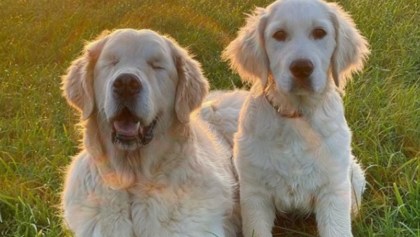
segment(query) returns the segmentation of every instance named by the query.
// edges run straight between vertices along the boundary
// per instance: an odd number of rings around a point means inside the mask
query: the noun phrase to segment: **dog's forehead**
[[[116,32],[116,34],[110,36],[110,38],[106,45],[104,49],[105,53],[110,54],[117,56],[139,55],[140,54],[144,57],[153,57],[157,55],[163,55],[167,54],[169,50],[164,38],[158,35],[154,31],[145,30],[137,31],[131,30],[129,31]]]
[[[326,20],[329,21],[330,14],[329,13],[327,4],[321,1],[317,0],[285,0],[281,1],[278,1],[269,6],[271,21],[274,22],[278,22],[285,25],[292,25],[296,27],[298,25],[311,24],[315,21],[321,22]]]

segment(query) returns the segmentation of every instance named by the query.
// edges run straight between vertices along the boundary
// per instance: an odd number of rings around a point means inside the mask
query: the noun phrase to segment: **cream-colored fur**
[[[233,147],[233,138],[234,134],[237,130],[238,125],[238,121],[240,110],[246,98],[249,94],[249,92],[244,90],[235,90],[233,91],[212,91],[206,98],[203,104],[200,109],[199,113],[203,120],[207,121],[210,125],[210,127],[222,135],[225,140]]]
[[[336,4],[315,0],[279,0],[265,8],[257,8],[254,13],[248,17],[246,25],[240,29],[237,38],[230,43],[224,52],[224,58],[230,61],[232,68],[238,72],[243,80],[254,84],[241,111],[238,131],[234,137],[234,158],[239,177],[240,189],[240,201],[243,224],[243,234],[247,237],[266,237],[273,236],[271,232],[276,214],[304,214],[315,212],[320,237],[351,237],[351,210],[356,211],[360,205],[361,198],[365,185],[365,178],[362,170],[352,154],[351,147],[351,133],[344,116],[343,102],[339,92],[352,73],[361,69],[365,58],[369,52],[367,42],[359,33],[349,15]],[[310,61],[313,66],[313,72],[306,78],[299,78],[291,72],[291,63],[301,59]]]
[[[70,104],[80,111],[84,134],[82,151],[74,158],[67,172],[62,199],[62,205],[65,222],[77,237],[100,237],[104,236],[133,237],[228,236],[233,237],[241,230],[234,199],[236,184],[231,160],[232,150],[227,139],[207,122],[203,120],[199,110],[194,112],[201,104],[208,90],[208,84],[201,71],[200,65],[182,48],[175,41],[149,30],[122,29],[106,33],[88,44],[80,57],[73,62],[63,80],[64,94]],[[138,118],[140,126],[146,127],[156,121],[151,141],[141,144],[121,140],[117,142],[111,138],[115,132],[115,118],[126,105],[133,115],[125,122],[130,125],[132,117]],[[128,101],[120,102],[115,95],[115,79],[124,74],[130,74],[141,83],[140,93]],[[229,111],[239,114],[240,104]],[[126,134],[133,126],[121,130]],[[236,124],[236,118],[231,122]]]

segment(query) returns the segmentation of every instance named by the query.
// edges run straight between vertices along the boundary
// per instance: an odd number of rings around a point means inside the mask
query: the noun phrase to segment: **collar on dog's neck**
[[[277,112],[281,117],[292,119],[296,118],[300,118],[303,116],[299,111],[295,110],[292,112],[290,112],[286,110],[282,107],[277,105],[269,98],[268,94],[270,90],[270,88],[274,85],[274,81],[271,75],[272,74],[270,74],[267,79],[267,82],[263,90],[264,97],[265,97],[268,102]]]
[[[285,111],[279,106],[275,104],[274,103],[272,100],[270,100],[266,93],[264,93],[265,97],[268,102],[277,112],[281,117],[292,119],[297,118],[301,118],[303,116],[300,112],[296,111],[290,112]]]

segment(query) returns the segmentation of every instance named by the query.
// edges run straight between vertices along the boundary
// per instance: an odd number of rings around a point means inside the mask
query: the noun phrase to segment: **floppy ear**
[[[93,71],[97,60],[107,39],[108,31],[104,31],[97,39],[87,44],[84,48],[82,55],[72,62],[71,66],[67,69],[67,74],[62,77],[62,88],[64,97],[66,98],[69,104],[80,111],[83,119],[84,120],[88,119],[93,112],[95,108],[93,85]]]
[[[332,21],[336,32],[335,38],[336,42],[336,47],[331,60],[332,70],[332,76],[337,87],[344,88],[347,80],[351,77],[352,73],[362,70],[365,60],[369,54],[369,45],[366,39],[361,35],[351,17],[338,5],[334,3],[328,3],[330,9]]]
[[[236,71],[237,71],[243,81],[252,83],[253,85],[258,79],[263,86],[266,83],[269,71],[269,64],[265,48],[264,37],[264,32],[268,16],[265,8],[257,8],[252,14],[248,15],[245,26],[244,26],[239,30],[238,35],[225,49],[222,54],[222,58],[226,61],[230,61],[231,68]]]
[[[188,123],[190,112],[197,108],[201,105],[204,98],[207,94],[209,89],[209,84],[202,72],[200,63],[193,59],[186,50],[181,47],[174,41],[170,39],[167,39],[171,48],[172,49],[178,76],[178,82],[176,90],[175,107],[176,116],[181,123]]]

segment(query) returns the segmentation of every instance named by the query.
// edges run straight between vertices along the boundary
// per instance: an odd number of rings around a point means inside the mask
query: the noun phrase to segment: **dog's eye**
[[[151,65],[149,66],[156,70],[160,70],[165,68],[164,67],[160,65],[156,62],[150,62],[147,64]]]
[[[288,35],[287,34],[284,30],[280,30],[278,31],[273,34],[273,38],[277,40],[278,41],[284,41],[286,40]]]
[[[113,66],[117,65],[119,63],[119,59],[115,57],[112,57],[110,60],[110,65]]]
[[[326,35],[327,34],[326,31],[320,28],[316,28],[318,29],[314,29],[312,33],[313,36],[316,40],[324,38]]]

